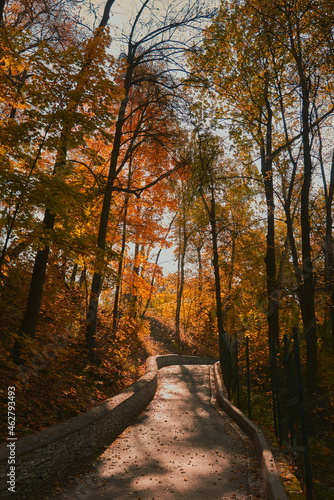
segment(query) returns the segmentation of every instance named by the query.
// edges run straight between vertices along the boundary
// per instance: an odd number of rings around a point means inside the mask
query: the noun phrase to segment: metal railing
[[[312,481],[312,474],[310,462],[308,440],[308,417],[305,405],[298,332],[294,327],[291,337],[285,334],[282,346],[277,346],[274,342],[270,342],[269,349],[268,369],[270,373],[272,400],[272,414],[275,433],[281,448],[287,449],[290,453],[292,465],[297,466],[303,477],[308,500],[313,500]],[[248,417],[252,419],[252,396],[257,392],[256,384],[252,385],[252,369],[250,355],[252,344],[251,338],[246,336],[241,340],[237,336],[233,337],[225,332],[223,336],[221,357],[222,375],[229,399],[233,400],[240,409],[248,412]]]

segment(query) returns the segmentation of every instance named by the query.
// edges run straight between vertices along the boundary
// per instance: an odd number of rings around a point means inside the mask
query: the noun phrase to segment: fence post
[[[226,341],[226,385],[228,394],[228,398],[231,399],[231,346],[230,336],[231,335],[227,334]]]
[[[236,334],[235,339],[235,348],[236,366],[236,383],[237,401],[237,406],[238,408],[240,407],[240,403],[239,384],[239,371],[238,352],[238,338]]]
[[[270,360],[271,382],[271,391],[273,403],[273,409],[274,423],[275,435],[279,442],[280,440],[278,428],[278,420],[277,411],[278,401],[276,387],[277,389],[277,381],[276,379],[277,375],[275,367],[277,367],[276,358],[276,352],[275,343],[274,339],[269,339],[269,352]]]
[[[293,328],[294,349],[294,353],[296,370],[298,389],[299,408],[302,437],[303,451],[304,457],[305,479],[307,498],[309,500],[313,500],[312,479],[312,475],[309,456],[307,429],[306,417],[305,413],[304,402],[303,388],[300,355],[298,332],[298,328]]]
[[[275,434],[281,446],[282,437],[281,439],[280,420],[280,409],[278,395],[278,391],[277,358],[276,347],[274,339],[270,339],[269,341],[270,359],[271,375],[272,397],[272,401],[274,422],[274,426]]]
[[[225,381],[225,369],[224,365],[225,361],[225,331],[223,331],[219,330],[219,355],[220,365],[220,369],[224,383]]]
[[[250,391],[250,376],[249,357],[249,338],[250,337],[246,336],[246,364],[247,384],[247,389],[248,409],[248,417],[251,418],[251,410]]]
[[[298,389],[296,383],[296,379],[293,367],[293,363],[292,354],[289,350],[289,343],[287,333],[284,336],[284,361],[286,376],[286,382],[288,397],[287,403],[289,420],[290,436],[292,463],[294,463],[296,458],[295,456],[296,446],[297,445],[296,441],[294,417],[294,413],[293,409],[298,403]]]

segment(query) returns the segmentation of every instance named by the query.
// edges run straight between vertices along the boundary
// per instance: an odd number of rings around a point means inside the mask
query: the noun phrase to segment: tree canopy
[[[118,8],[113,0],[95,9],[91,2],[9,0],[0,2],[0,244],[1,361],[6,377],[13,370],[18,386],[37,381],[43,366],[59,370],[65,362],[99,374],[131,371],[131,338],[137,347],[148,332],[148,318],[156,317],[175,329],[175,346],[216,357],[225,365],[233,341],[244,354],[249,341],[253,343],[253,381],[260,392],[268,381],[267,393],[278,397],[270,383],[277,373],[272,361],[291,337],[292,328],[299,327],[305,388],[314,434],[319,430],[320,402],[326,400],[325,420],[333,427],[334,276],[333,239],[334,150],[333,145],[334,89],[333,5],[329,0],[221,0],[217,9],[204,0],[174,2],[145,0],[135,3],[124,29],[117,26]],[[167,248],[174,252],[176,272],[160,264],[161,251]],[[43,359],[36,363],[36,353]]]

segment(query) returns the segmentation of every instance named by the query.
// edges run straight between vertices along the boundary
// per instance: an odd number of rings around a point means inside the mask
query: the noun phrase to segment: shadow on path
[[[210,367],[205,365],[168,366],[159,371],[159,386],[155,398],[141,415],[92,465],[91,469],[75,479],[58,494],[47,497],[53,500],[86,500],[109,499],[176,500],[180,499],[207,500],[264,498],[261,488],[256,457],[249,440],[230,420],[224,413],[217,411],[211,401]]]

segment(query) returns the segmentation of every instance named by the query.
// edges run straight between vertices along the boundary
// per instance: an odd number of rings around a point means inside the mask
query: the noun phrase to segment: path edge
[[[251,440],[255,449],[264,486],[266,500],[287,500],[288,498],[285,492],[273,455],[267,442],[263,434],[258,427],[226,397],[222,380],[219,361],[214,366],[214,378],[217,402],[221,409],[224,410]]]
[[[146,373],[120,393],[88,411],[62,423],[26,437],[20,438],[15,441],[15,460],[14,465],[10,465],[9,460],[10,449],[7,442],[0,447],[0,499],[5,500],[9,499],[22,500],[35,499],[74,472],[86,462],[104,451],[135,419],[148,405],[156,393],[159,369],[166,366],[188,364],[213,364],[217,361],[195,356],[169,354],[148,357],[146,361]],[[15,493],[8,490],[10,477],[10,466],[14,467],[15,473]],[[19,407],[17,413],[19,418]]]

